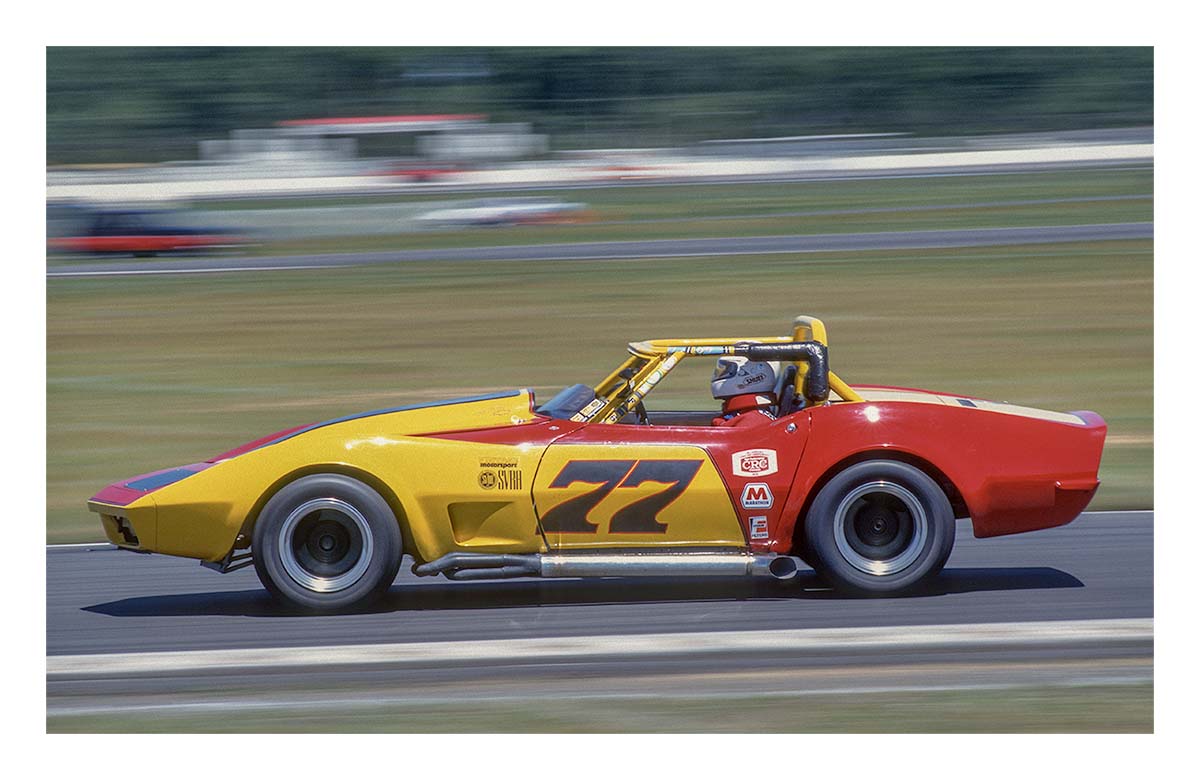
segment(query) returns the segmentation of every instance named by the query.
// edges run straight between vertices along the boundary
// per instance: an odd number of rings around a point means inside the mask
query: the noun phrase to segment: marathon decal
[[[776,449],[751,449],[732,453],[732,471],[736,476],[747,477],[760,477],[778,473],[778,461]]]
[[[589,518],[589,513],[610,494],[619,498],[624,489],[630,493],[630,502],[613,511],[607,533],[654,534],[666,533],[668,525],[657,520],[659,513],[679,497],[693,481],[703,464],[703,460],[644,459],[630,460],[572,460],[567,462],[548,486],[549,490],[566,489],[578,483],[595,484],[595,489],[556,504],[542,515],[541,524],[545,533],[596,534],[601,521]],[[661,483],[665,488],[648,495],[643,491],[633,491],[645,483]]]
[[[773,495],[769,486],[765,483],[748,483],[744,488],[741,495],[741,506],[746,509],[757,508],[768,509],[773,506]]]

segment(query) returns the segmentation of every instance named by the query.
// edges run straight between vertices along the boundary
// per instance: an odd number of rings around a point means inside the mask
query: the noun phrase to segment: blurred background
[[[137,163],[195,159],[199,144],[250,128],[270,128],[294,119],[442,113],[485,115],[491,123],[524,123],[546,138],[540,152],[636,147],[671,147],[708,141],[822,134],[899,132],[930,136],[1048,131],[1144,126],[1152,123],[1152,50],[1148,48],[602,48],[384,49],[362,48],[51,48],[47,64],[48,163]],[[404,138],[358,139],[362,156],[402,155]]]
[[[932,388],[1055,410],[1095,409],[1110,423],[1095,509],[1152,509],[1153,50],[1149,48],[403,48],[51,48],[47,51],[47,540],[79,543],[102,538],[83,502],[107,482],[171,464],[195,462],[267,432],[368,409],[525,385],[543,397],[572,382],[594,383],[621,360],[625,342],[654,337],[786,333],[795,314],[820,316],[829,328],[832,366],[848,381]],[[651,406],[708,409],[708,366],[686,365],[651,396]],[[1071,711],[1079,730],[1148,723],[1147,696]],[[1039,704],[999,727],[1019,731],[1045,710]],[[930,726],[951,729],[974,711],[968,708]]]

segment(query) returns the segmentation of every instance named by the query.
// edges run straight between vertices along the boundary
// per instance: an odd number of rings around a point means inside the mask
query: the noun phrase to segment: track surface
[[[925,594],[898,599],[854,599],[833,595],[805,571],[797,584],[745,579],[514,580],[465,584],[410,575],[407,563],[387,597],[369,611],[335,616],[303,616],[285,613],[266,596],[251,568],[222,576],[187,560],[130,554],[103,545],[47,549],[47,655],[177,650],[449,641],[538,637],[867,626],[892,626],[1153,617],[1153,513],[1088,513],[1066,527],[1010,537],[976,540],[965,522],[960,525],[955,551],[935,588]]]
[[[575,243],[265,257],[234,257],[218,256],[157,261],[96,262],[57,266],[47,271],[49,278],[209,272],[292,270],[425,261],[604,260],[700,256],[722,256],[849,251],[923,249],[1153,238],[1153,222],[1135,222],[1108,224],[1040,227],[899,231],[863,233],[593,242]]]

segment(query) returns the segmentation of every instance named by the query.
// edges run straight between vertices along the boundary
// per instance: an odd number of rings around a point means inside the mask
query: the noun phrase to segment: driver
[[[722,415],[713,420],[713,426],[753,426],[767,424],[777,419],[770,409],[777,404],[776,388],[779,362],[756,362],[742,356],[723,356],[718,359],[711,385],[714,399],[722,400]]]

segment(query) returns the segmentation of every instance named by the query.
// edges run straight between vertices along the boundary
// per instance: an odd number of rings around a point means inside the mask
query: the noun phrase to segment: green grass
[[[627,261],[422,263],[279,273],[52,279],[47,282],[47,540],[54,542],[97,540],[100,528],[83,506],[88,496],[111,481],[160,467],[200,460],[274,430],[361,410],[503,388],[534,386],[542,397],[567,383],[594,382],[622,359],[624,342],[653,337],[786,333],[794,314],[821,316],[829,327],[833,368],[851,382],[928,387],[1059,410],[1094,409],[1110,422],[1110,434],[1094,508],[1147,508],[1152,502],[1152,241],[970,249]],[[713,406],[706,394],[711,366],[699,360],[684,364],[650,399],[649,408]]]
[[[580,702],[528,699],[411,706],[365,704],[346,708],[303,707],[198,713],[188,711],[47,717],[47,730],[52,733],[205,733],[253,732],[562,733],[698,732],[761,733],[765,728],[777,733],[1147,733],[1153,732],[1153,688],[1149,683],[1061,688],[1023,688],[988,691],[934,691],[840,695],[776,695],[740,699],[712,698],[645,700],[617,696]]]
[[[600,221],[574,225],[537,225],[413,232],[388,235],[341,236],[268,243],[255,248],[257,253],[271,255],[378,251],[606,241],[705,238],[736,236],[806,235],[915,230],[1056,226],[1153,221],[1152,198],[1138,200],[1077,202],[978,208],[948,207],[924,211],[858,214],[825,214],[722,218],[691,217],[660,221]]]
[[[263,245],[258,252],[276,254],[346,252],[592,241],[834,233],[900,230],[1070,225],[1152,220],[1153,174],[1148,170],[1107,169],[1090,171],[1053,172],[1026,176],[977,176],[859,181],[612,187],[543,193],[566,200],[585,203],[594,211],[597,221],[576,225],[539,225],[303,240]],[[1012,201],[1142,195],[1144,199],[978,207],[967,206]],[[861,214],[820,213],[841,210],[903,208],[936,207],[926,211]],[[392,202],[414,202],[472,197],[441,194],[436,196],[409,196]],[[531,193],[490,193],[488,197],[505,197]]]

